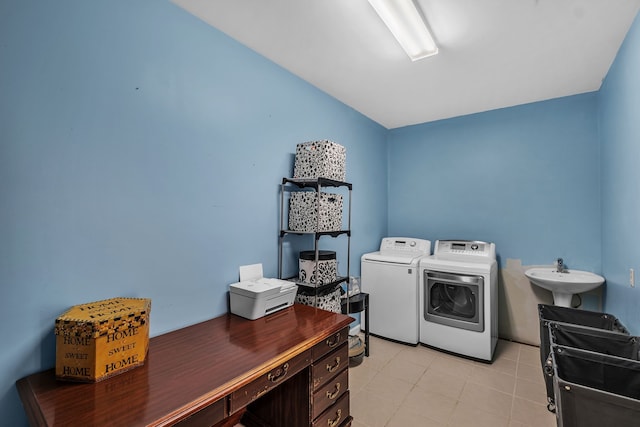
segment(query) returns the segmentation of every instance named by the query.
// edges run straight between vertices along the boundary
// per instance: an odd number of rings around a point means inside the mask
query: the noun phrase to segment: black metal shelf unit
[[[327,289],[334,288],[342,283],[346,282],[348,287],[350,272],[350,249],[351,227],[351,201],[352,183],[337,181],[325,178],[309,179],[301,179],[283,178],[281,183],[280,194],[280,222],[278,264],[278,278],[294,281],[299,286],[304,286],[308,288],[315,288],[315,296],[317,301],[317,296]],[[298,277],[286,278],[283,277],[283,245],[285,238],[290,235],[308,235],[313,236],[315,256],[315,265],[318,266],[320,246],[319,241],[323,236],[329,236],[335,238],[346,234],[347,247],[346,251],[347,265],[346,276],[337,277],[335,281],[317,286],[299,281]],[[316,230],[320,229],[320,209],[321,199],[320,194],[324,188],[339,188],[343,187],[348,189],[347,225],[346,229],[326,231],[301,231],[290,230],[285,227],[285,205],[285,194],[295,191],[315,190],[317,194],[316,201],[316,217],[317,221],[316,226]],[[318,269],[316,268],[313,275],[316,275]],[[314,280],[315,284],[319,281]]]

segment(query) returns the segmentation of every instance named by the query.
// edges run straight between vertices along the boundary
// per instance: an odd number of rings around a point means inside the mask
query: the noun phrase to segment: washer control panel
[[[449,240],[437,240],[434,249],[434,256],[441,258],[453,258],[457,259],[462,257],[474,259],[478,259],[495,260],[495,245],[491,243],[479,241]]]
[[[428,240],[412,238],[394,237],[387,237],[382,240],[380,247],[380,252],[383,254],[393,253],[398,254],[398,253],[405,254],[418,254],[429,255],[431,252],[431,242]]]

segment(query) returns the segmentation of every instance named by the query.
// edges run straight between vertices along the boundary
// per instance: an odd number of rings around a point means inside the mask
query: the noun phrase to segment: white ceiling
[[[393,128],[598,90],[640,6],[640,0],[415,0],[428,22],[440,50],[438,55],[414,62],[409,59],[366,0],[171,0],[223,32],[387,128]]]

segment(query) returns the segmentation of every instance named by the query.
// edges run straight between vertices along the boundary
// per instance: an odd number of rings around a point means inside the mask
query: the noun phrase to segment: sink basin
[[[574,294],[590,291],[598,287],[604,283],[605,279],[601,276],[590,272],[570,269],[559,273],[554,267],[540,267],[526,270],[525,274],[532,283],[553,293],[554,304],[559,306],[570,307],[572,298]]]

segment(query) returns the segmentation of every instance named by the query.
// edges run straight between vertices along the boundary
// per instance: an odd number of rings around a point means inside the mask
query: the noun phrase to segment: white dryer
[[[498,337],[498,307],[497,266],[494,243],[475,241],[439,240],[435,242],[433,255],[422,259],[420,263],[420,343],[480,360],[491,362]]]
[[[387,237],[382,240],[379,251],[365,254],[361,257],[361,283],[362,291],[369,294],[369,329],[371,334],[391,340],[413,345],[417,345],[419,341],[419,263],[422,258],[429,255],[431,250],[431,241],[413,238]]]

